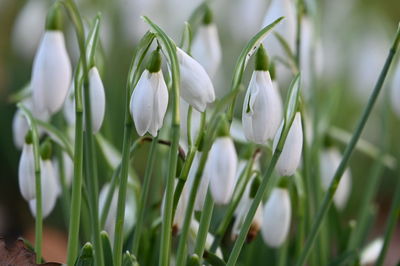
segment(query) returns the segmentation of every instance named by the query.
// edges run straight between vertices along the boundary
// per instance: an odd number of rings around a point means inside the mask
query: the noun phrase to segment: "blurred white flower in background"
[[[391,83],[391,98],[390,96],[393,111],[394,111],[398,118],[400,118],[400,62],[398,62],[396,67],[395,68],[393,79]]]
[[[383,240],[382,238],[378,238],[372,241],[362,250],[360,262],[361,265],[369,265],[375,263],[376,259],[377,260],[383,246]]]
[[[33,56],[39,44],[42,35],[44,31],[45,20],[49,5],[50,1],[42,0],[29,0],[24,6],[21,10],[16,18],[12,34],[12,46],[18,54],[22,56],[27,59],[31,59]]]
[[[324,190],[328,190],[329,186],[342,159],[341,153],[336,148],[332,147],[324,150],[321,154],[320,162],[321,166],[320,166],[322,186]],[[352,183],[350,169],[346,169],[343,175],[335,193],[334,198],[334,202],[337,208],[341,211],[345,207],[351,192]]]
[[[104,119],[105,111],[105,103],[106,105],[104,86],[97,68],[93,66],[89,71],[89,90],[90,102],[91,116],[92,130],[94,134],[99,131],[102,125]]]
[[[189,105],[181,96],[180,98],[180,106],[179,104],[180,110],[180,144],[184,149],[186,152],[188,149],[188,140],[187,136],[188,124],[188,119],[187,121],[188,115]],[[201,120],[201,113],[195,109],[193,108],[192,107],[191,124],[191,130],[190,128],[191,140],[193,144],[196,140],[199,132]]]
[[[194,210],[199,211],[203,209],[204,204],[208,190],[210,181],[210,175],[206,172],[208,171],[203,171],[203,176],[202,174],[201,180],[198,187],[195,201]],[[190,188],[189,192],[190,191],[193,185],[193,184],[200,161],[201,155],[202,157],[202,152],[197,152],[192,163],[192,165],[189,172],[188,179],[188,188]]]

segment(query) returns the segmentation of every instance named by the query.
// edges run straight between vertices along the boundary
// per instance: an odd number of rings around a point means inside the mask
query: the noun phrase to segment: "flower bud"
[[[34,199],[36,195],[35,184],[35,175],[34,156],[31,132],[29,131],[27,135],[26,140],[23,146],[21,157],[19,163],[19,185],[20,191],[24,199],[28,201]]]
[[[282,188],[274,188],[269,198],[264,207],[263,214],[262,228],[261,229],[263,238],[265,242],[268,246],[276,248],[282,245],[286,239],[290,228],[291,214],[291,204],[289,194],[287,190]]]
[[[294,174],[299,165],[301,157],[303,142],[303,134],[302,129],[301,116],[299,112],[297,112],[290,128],[284,145],[280,156],[276,165],[276,169],[279,175],[284,176],[289,176]],[[275,150],[281,136],[283,128],[283,123],[282,123],[275,137],[273,145],[273,150]]]
[[[340,164],[342,157],[340,153],[337,149],[332,147],[325,150],[321,153],[320,164],[321,164],[320,168],[321,174],[321,183],[324,190],[328,189],[337,169]],[[348,200],[351,190],[351,184],[352,186],[350,169],[346,169],[341,179],[334,196],[334,202],[336,206],[340,210],[344,208]]]
[[[60,193],[59,188],[51,159],[46,157],[49,155],[49,147],[45,147],[44,156],[40,161],[41,173],[41,184],[42,206],[42,214],[43,218],[47,217],[51,212],[54,208],[57,200],[57,198]],[[29,200],[29,204],[32,215],[36,217],[36,198]]]
[[[360,260],[360,264],[363,265],[370,265],[374,263],[375,263],[378,258],[383,246],[383,240],[382,238],[378,238],[368,244],[362,251]]]
[[[147,69],[143,72],[132,94],[130,102],[130,112],[133,119],[138,134],[142,137],[147,131],[154,137],[158,135],[158,130],[162,127],[164,118],[168,104],[168,91],[161,69],[161,62],[156,58],[161,58],[158,51],[152,54],[152,58],[148,67],[151,71]],[[157,72],[150,72],[158,70]]]
[[[245,135],[247,139],[258,144],[264,144],[267,140],[272,139],[275,135],[282,119],[282,102],[278,90],[273,84],[268,69],[268,60],[266,56],[264,48],[261,46],[257,52],[256,65],[256,71],[254,71],[247,90],[243,106],[242,115],[242,123]]]
[[[94,67],[89,70],[89,91],[90,99],[91,115],[92,129],[93,133],[98,132],[103,122],[105,113],[105,96],[104,87],[100,76],[97,68]]]
[[[208,7],[203,18],[203,24],[199,26],[197,33],[193,41],[192,47],[191,51],[193,56],[204,68],[207,72],[210,77],[214,77],[216,73],[221,62],[222,56],[221,47],[218,35],[218,31],[216,25],[213,23],[211,10]]]
[[[187,102],[200,112],[204,112],[206,108],[207,104],[213,102],[215,99],[215,95],[214,88],[209,76],[203,67],[195,60],[178,47],[177,50],[177,54],[179,62],[180,67],[181,81],[181,97]]]
[[[227,204],[230,200],[232,196],[234,189],[236,181],[235,175],[236,177],[237,161],[238,161],[236,152],[234,144],[232,140],[229,136],[221,136],[216,139],[210,151],[206,165],[205,171],[210,178],[210,185],[211,193],[213,197],[216,204]]]
[[[41,111],[46,111],[53,114],[60,110],[67,95],[68,89],[70,85],[72,72],[70,60],[66,51],[63,33],[59,30],[47,30],[44,35],[37,52],[33,64],[31,82],[31,86],[33,94],[33,100],[36,108]]]

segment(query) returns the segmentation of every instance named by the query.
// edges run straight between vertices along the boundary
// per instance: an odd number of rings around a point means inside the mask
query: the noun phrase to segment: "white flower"
[[[62,159],[64,173],[63,174],[65,179],[65,183],[67,187],[70,187],[71,183],[72,183],[74,166],[73,162],[69,156],[66,152],[62,152],[61,161]],[[60,163],[59,161],[54,159],[53,163],[54,167],[55,175],[57,176],[56,180],[57,179],[59,183],[60,192],[61,190],[61,182],[60,171],[61,171],[60,167]]]
[[[34,161],[33,144],[24,143],[21,157],[19,163],[19,185],[20,191],[24,199],[28,201],[34,199],[36,195],[35,184],[35,172]]]
[[[41,42],[33,63],[31,82],[31,86],[33,94],[33,99],[35,107],[39,110],[47,111],[52,114],[58,111],[62,106],[66,97],[70,84],[72,71],[70,61],[65,46],[63,33],[60,31],[46,31]]]
[[[193,254],[194,252],[194,247],[197,237],[199,229],[199,222],[194,219],[192,219],[190,224],[189,237],[188,245],[189,249],[189,254]],[[215,238],[214,237],[211,233],[207,233],[206,239],[205,246],[206,249],[210,249],[213,243]],[[220,247],[218,247],[215,253],[218,257],[222,259],[223,257],[222,251],[221,251]]]
[[[57,200],[57,198],[60,192],[53,166],[52,161],[48,159],[44,160],[40,159],[41,180],[41,184],[42,206],[42,214],[43,218],[47,217],[51,212],[54,208]],[[29,200],[29,204],[31,212],[32,212],[33,216],[36,216],[36,198]]]
[[[266,244],[272,247],[278,247],[282,245],[286,239],[290,228],[291,214],[291,204],[289,194],[287,189],[279,188],[274,188],[268,200],[265,205],[263,213],[263,217],[262,226],[261,230],[263,238]]]
[[[162,71],[151,73],[146,69],[142,74],[133,92],[130,102],[130,111],[134,121],[137,132],[142,137],[147,131],[153,136],[157,136],[158,131],[162,126],[168,103],[168,90],[163,77]]]
[[[377,238],[379,239],[376,239],[367,245],[363,250],[361,254],[360,264],[363,265],[369,265],[375,263],[375,262],[378,258],[383,246],[383,239],[381,238]]]
[[[243,195],[235,211],[235,215],[236,217],[233,225],[231,239],[235,240],[239,234],[250,208],[253,200],[250,196],[252,182],[249,182],[247,185]],[[255,214],[249,231],[247,237],[248,240],[252,240],[257,234],[261,226],[262,222],[262,205],[260,204],[257,209]]]
[[[13,46],[18,53],[26,58],[31,59],[35,52],[40,41],[41,36],[44,31],[44,27],[48,3],[44,1],[29,0],[23,7],[16,18],[12,34],[12,42]]]
[[[75,109],[75,90],[74,83],[72,82],[63,107],[63,114],[67,124],[71,126],[75,124],[75,114],[76,116]]]
[[[105,96],[104,87],[97,68],[94,67],[89,70],[89,89],[91,113],[92,130],[94,133],[99,131],[103,122],[105,111]]]
[[[172,232],[173,235],[177,235],[180,231],[183,225],[188,202],[189,192],[189,186],[185,185],[183,189],[176,208],[175,215],[173,219]],[[163,218],[164,216],[165,196],[165,194],[164,194],[162,202],[161,215]],[[175,180],[175,189],[179,181]]]
[[[204,171],[197,191],[194,208],[197,211],[201,211],[203,208],[208,189],[210,180],[210,175],[206,173],[208,171]],[[191,167],[189,171],[188,180],[188,188],[192,188],[196,173],[198,169],[199,164],[202,153],[198,152],[195,156]]]
[[[397,117],[400,117],[400,63],[399,63],[395,71],[394,78],[393,76],[393,81],[391,85],[391,98],[390,96],[392,107]]]
[[[231,138],[227,136],[223,136],[216,139],[209,153],[208,159],[206,165],[206,173],[210,178],[210,185],[211,193],[213,197],[216,204],[227,204],[230,200],[232,196],[234,189],[236,181],[235,175],[236,177],[237,161],[238,161],[236,152],[234,144]]]
[[[125,211],[124,228],[123,227],[124,234],[128,234],[136,222],[136,200],[135,195],[128,190],[128,192],[126,195],[125,207]],[[116,188],[112,197],[105,223],[104,228],[107,232],[110,237],[110,241],[114,239],[114,231],[117,213],[118,197],[118,188]],[[106,183],[102,188],[99,195],[99,206],[100,216],[103,211],[105,207],[108,192],[111,187],[110,183]],[[129,183],[127,188],[131,189],[131,184]]]
[[[217,26],[213,23],[210,24],[204,25],[199,26],[197,33],[193,41],[192,47],[191,51],[193,56],[205,69],[210,77],[214,77],[216,73],[221,62],[222,55],[220,42],[219,41]]]
[[[279,93],[272,83],[270,75],[268,71],[254,71],[248,88],[246,94],[243,106],[242,115],[242,123],[246,138],[258,144],[264,144],[267,140],[272,139],[275,135],[282,119],[282,104]]]
[[[321,176],[322,186],[324,190],[327,190],[334,176],[336,171],[340,164],[342,157],[339,151],[335,148],[330,148],[325,150],[321,154],[320,162],[321,164],[320,168]],[[349,169],[346,169],[341,179],[334,196],[334,202],[338,209],[343,209],[345,206],[349,197],[351,190],[351,174]]]
[[[276,169],[280,176],[289,176],[294,174],[300,162],[302,150],[303,142],[303,136],[301,118],[300,113],[296,113],[294,120],[289,131],[284,145],[280,156],[276,165]],[[282,131],[283,127],[283,122],[275,137],[273,146],[275,150],[281,136]]]
[[[22,148],[23,145],[25,141],[25,137],[29,129],[29,127],[28,123],[21,110],[18,110],[14,115],[12,125],[13,133],[13,137],[14,143],[17,148]],[[32,115],[36,118],[41,120],[47,122],[49,118],[49,114],[46,111],[42,112],[38,111],[34,106],[31,98],[29,98],[25,100],[24,99],[23,104],[27,109],[31,111]],[[44,131],[39,128],[39,132],[37,132],[41,135]]]
[[[181,83],[181,97],[198,111],[203,112],[205,111],[207,104],[213,102],[215,99],[215,94],[213,85],[208,75],[203,67],[195,60],[178,47],[177,49],[177,54],[179,62],[180,67]]]

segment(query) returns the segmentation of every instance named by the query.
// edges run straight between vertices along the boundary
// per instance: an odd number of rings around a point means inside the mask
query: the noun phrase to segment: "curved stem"
[[[327,214],[337,187],[346,168],[351,155],[359,139],[370,114],[382,87],[398,47],[400,39],[400,26],[397,31],[396,36],[378,80],[366,106],[356,128],[356,129],[349,143],[346,148],[341,162],[334,176],[328,189],[323,202],[318,211],[303,251],[297,263],[298,266],[303,265],[308,256],[320,229],[325,216]]]
[[[31,113],[25,106],[20,103],[16,106],[21,109],[28,122],[30,128],[32,133],[32,138],[34,158],[35,183],[36,198],[36,207],[35,230],[35,243],[36,263],[40,264],[42,259],[42,227],[43,229],[42,208],[41,174],[40,163],[39,139],[37,127],[36,122]]]

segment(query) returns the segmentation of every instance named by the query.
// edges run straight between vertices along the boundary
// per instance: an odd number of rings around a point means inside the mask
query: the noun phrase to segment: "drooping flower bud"
[[[259,144],[264,144],[267,140],[272,139],[275,135],[282,119],[282,102],[277,88],[273,84],[268,69],[268,60],[264,49],[261,45],[256,54],[256,69],[253,73],[249,86],[247,90],[243,106],[242,115],[242,122],[245,135],[247,139]]]
[[[105,95],[103,83],[100,76],[97,67],[92,67],[89,72],[89,89],[91,113],[92,130],[94,134],[99,131],[103,122],[105,113]]]
[[[274,188],[269,198],[264,207],[263,214],[262,228],[261,230],[263,238],[266,244],[272,247],[276,248],[282,245],[286,239],[290,228],[291,214],[291,204],[289,194],[287,189],[281,188]]]
[[[126,197],[125,206],[125,212],[124,229],[123,227],[124,234],[128,234],[132,229],[136,222],[136,199],[134,193],[127,193]],[[104,230],[109,234],[110,240],[114,240],[114,231],[116,220],[117,215],[118,195],[118,188],[116,188],[112,197],[105,223]],[[99,211],[101,215],[105,207],[107,196],[111,187],[110,183],[106,183],[102,188],[99,195]],[[132,190],[132,184],[128,182],[128,188]]]
[[[227,204],[231,199],[234,189],[236,181],[236,172],[238,159],[234,144],[229,134],[229,129],[228,125],[224,125],[226,121],[224,121],[221,126],[219,134],[212,146],[208,158],[205,171],[210,177],[210,185],[211,193],[216,204]]]
[[[332,147],[325,150],[321,153],[320,163],[321,163],[320,169],[321,173],[321,183],[324,190],[327,190],[335,174],[336,170],[340,164],[342,157],[340,153],[337,149]],[[334,196],[334,202],[336,206],[340,210],[344,208],[348,200],[351,190],[351,184],[352,186],[351,177],[351,173],[349,169],[346,169],[341,179]]]
[[[32,140],[32,134],[30,130],[26,136],[22,151],[21,157],[19,163],[19,185],[20,191],[24,199],[28,201],[34,199],[36,195],[35,184],[35,175],[34,156]]]
[[[382,238],[378,238],[368,244],[362,251],[360,260],[360,264],[363,265],[370,265],[374,263],[375,263],[378,258],[383,246],[383,240]]]
[[[302,127],[301,116],[299,112],[297,112],[290,128],[284,145],[280,156],[276,165],[276,169],[280,176],[289,176],[294,174],[299,165],[301,157],[303,144],[303,136]],[[282,123],[275,137],[273,145],[273,150],[275,150],[281,136],[283,128],[283,123]]]
[[[202,25],[199,26],[197,33],[193,41],[192,47],[191,51],[193,56],[204,68],[207,72],[210,77],[214,77],[216,73],[221,62],[222,55],[220,42],[219,40],[217,27],[213,22],[212,13],[211,9],[207,6],[204,16]]]
[[[46,31],[42,39],[34,60],[33,64],[31,82],[31,86],[33,94],[33,99],[35,107],[41,111],[46,111],[53,114],[59,110],[62,106],[66,97],[71,80],[72,73],[70,60],[65,47],[64,36],[61,30],[59,9],[59,5],[55,4],[48,15],[46,23]]]
[[[153,136],[157,136],[159,130],[162,126],[168,103],[168,91],[161,69],[161,56],[158,50],[155,50],[152,54],[148,68],[143,72],[132,94],[130,102],[130,111],[138,134],[142,137],[147,131]]]
[[[181,96],[185,101],[191,105],[197,110],[201,112],[205,111],[207,104],[213,102],[215,99],[215,94],[213,85],[207,73],[203,67],[195,60],[178,47],[177,49],[177,54],[179,62],[180,67],[181,83]]]
[[[231,236],[232,240],[235,240],[239,234],[252,203],[254,197],[253,192],[255,186],[259,186],[259,179],[254,178],[252,181],[247,184],[246,189],[243,195],[235,212],[235,216],[236,216],[234,224],[232,230],[232,234]],[[255,214],[247,236],[247,242],[252,241],[257,235],[261,227],[262,223],[262,205],[260,204],[257,209]]]

